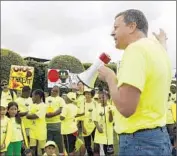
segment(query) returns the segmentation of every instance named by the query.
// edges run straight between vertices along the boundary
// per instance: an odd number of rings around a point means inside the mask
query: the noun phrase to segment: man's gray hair
[[[148,32],[148,22],[144,14],[139,10],[134,9],[130,9],[125,11],[119,13],[119,14],[116,15],[115,19],[120,16],[123,16],[124,18],[124,22],[127,24],[134,22],[137,24],[137,29],[138,29],[142,32],[147,36]]]

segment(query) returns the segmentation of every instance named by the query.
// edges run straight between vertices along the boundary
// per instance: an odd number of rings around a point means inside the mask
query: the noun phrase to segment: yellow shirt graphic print
[[[95,112],[96,106],[97,103],[96,103],[93,99],[91,103],[85,103],[85,114],[83,118],[84,127],[85,127],[87,134],[83,134],[83,136],[88,136],[92,133],[95,128],[95,125],[93,121],[93,113]]]

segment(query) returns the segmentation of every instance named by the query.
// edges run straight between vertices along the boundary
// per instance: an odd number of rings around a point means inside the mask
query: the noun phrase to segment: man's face
[[[45,148],[45,152],[46,152],[48,156],[53,156],[51,155],[55,154],[56,150],[54,146],[49,146]]]
[[[4,91],[8,91],[8,83],[6,82],[2,83],[1,82],[1,87],[3,90]]]
[[[53,87],[51,91],[51,96],[53,97],[57,97],[59,94],[59,88],[57,87]]]
[[[124,49],[126,48],[128,44],[129,34],[132,33],[133,30],[132,29],[131,25],[128,24],[128,26],[124,21],[124,17],[122,16],[120,16],[115,19],[114,28],[111,34],[111,35],[114,39],[115,41],[115,45],[117,49]]]
[[[5,116],[7,111],[8,110],[4,107],[0,106],[0,114],[1,116]]]

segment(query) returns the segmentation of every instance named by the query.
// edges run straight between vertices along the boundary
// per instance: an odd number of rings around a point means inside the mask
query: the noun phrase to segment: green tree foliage
[[[59,55],[61,56],[57,56],[52,59],[49,64],[49,68],[58,69],[63,69],[68,70],[73,73],[80,73],[84,71],[84,68],[81,62],[76,58],[72,56],[66,55]]]
[[[93,63],[83,63],[84,69],[87,70],[92,64]]]
[[[9,77],[10,73],[11,65],[15,65],[24,66],[26,65],[26,63],[20,55],[10,50],[6,49],[1,49],[1,59],[0,63],[1,62],[0,66],[1,80],[4,79],[8,81],[9,81]]]
[[[33,67],[34,67],[35,72],[34,74],[33,89],[33,90],[38,89],[40,89],[45,90],[47,87],[46,73],[48,66],[48,64],[34,61],[27,61],[27,65]]]

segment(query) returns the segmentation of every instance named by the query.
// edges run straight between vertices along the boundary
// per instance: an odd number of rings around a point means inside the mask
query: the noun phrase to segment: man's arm
[[[48,113],[46,114],[46,118],[51,118],[61,114],[62,110],[62,107],[59,108],[59,109],[52,113]]]
[[[137,106],[137,105],[139,102],[140,97],[141,93],[140,90],[130,85],[126,84],[123,84],[118,90],[117,84],[115,79],[113,80],[114,79],[110,80],[109,79],[108,84],[109,88],[112,99],[115,105],[118,110],[123,116],[127,118],[134,114],[136,110]]]

